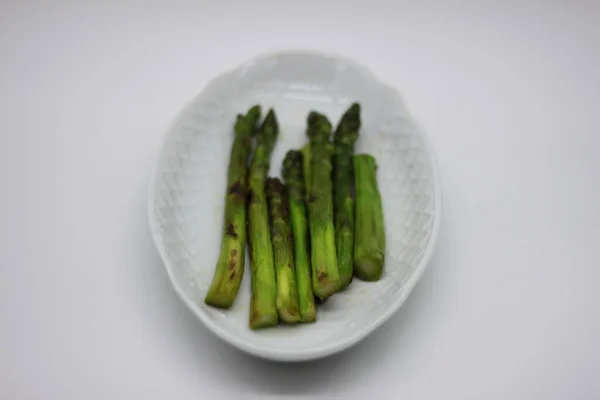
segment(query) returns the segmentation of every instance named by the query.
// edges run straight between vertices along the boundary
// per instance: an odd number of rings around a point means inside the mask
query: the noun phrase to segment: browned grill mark
[[[327,279],[327,273],[322,271],[321,272],[320,271],[318,275],[318,279],[321,283],[322,282]]]
[[[310,203],[314,203],[317,199],[315,195],[311,195],[308,199],[309,204]]]
[[[229,223],[226,227],[225,233],[226,235],[231,237],[236,238],[238,237],[237,233],[236,233],[234,225],[231,223]]]
[[[244,198],[244,188],[240,181],[238,180],[237,180],[229,187],[228,192],[229,194],[233,194],[239,197]]]
[[[228,263],[228,269],[229,271],[233,271],[234,270],[237,263],[237,249],[232,249],[230,253],[230,259]]]

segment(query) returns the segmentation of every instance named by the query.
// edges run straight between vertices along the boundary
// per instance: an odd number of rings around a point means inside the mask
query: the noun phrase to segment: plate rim
[[[281,50],[259,54],[236,66],[217,75],[208,81],[200,92],[185,104],[170,122],[164,134],[151,172],[149,190],[148,209],[149,225],[152,238],[171,283],[179,297],[193,313],[213,334],[234,347],[254,356],[275,361],[292,362],[314,360],[338,353],[358,343],[390,319],[402,306],[428,266],[437,244],[442,216],[442,182],[437,155],[429,136],[412,116],[399,91],[394,87],[381,80],[365,66],[351,58],[333,53],[311,50]],[[155,216],[156,202],[156,186],[159,168],[169,139],[182,118],[215,82],[230,74],[247,68],[256,63],[270,59],[289,55],[319,57],[343,61],[390,91],[406,112],[406,117],[414,127],[422,141],[427,158],[431,165],[434,200],[434,208],[431,238],[425,250],[422,258],[411,277],[407,280],[400,296],[392,301],[386,311],[371,323],[353,333],[350,337],[305,350],[269,350],[244,341],[217,324],[186,296],[176,279],[173,272],[174,267],[167,256],[159,226]]]

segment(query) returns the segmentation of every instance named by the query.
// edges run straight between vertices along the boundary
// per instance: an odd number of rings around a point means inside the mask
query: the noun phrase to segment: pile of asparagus
[[[332,126],[325,115],[313,111],[308,114],[306,132],[309,142],[303,149],[288,151],[283,162],[282,171],[283,182],[277,178],[268,178],[271,156],[279,131],[278,121],[272,108],[260,124],[261,108],[255,105],[244,115],[238,115],[235,125],[235,137],[231,150],[227,179],[227,191],[220,253],[212,283],[205,299],[207,305],[228,309],[234,302],[244,273],[246,241],[248,237],[252,277],[249,324],[252,329],[271,327],[281,321],[285,323],[314,322],[316,318],[315,297],[322,301],[349,285],[354,274],[364,281],[379,281],[384,268],[385,238],[382,205],[377,183],[375,159],[369,154],[354,155],[354,147],[360,131],[360,104],[354,103],[342,116],[331,140]],[[254,139],[256,143],[250,166],[249,162]]]

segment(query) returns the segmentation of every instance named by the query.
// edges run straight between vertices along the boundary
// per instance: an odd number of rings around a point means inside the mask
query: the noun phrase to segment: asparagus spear
[[[312,284],[310,262],[308,248],[308,228],[306,215],[304,182],[303,179],[303,157],[301,152],[296,150],[290,150],[286,155],[283,164],[282,174],[286,184],[290,207],[291,222],[293,230],[294,242],[296,277],[298,292],[298,300],[301,318],[301,322],[314,322],[316,319],[316,312],[313,288]]]
[[[380,194],[378,188],[376,173],[377,167],[374,157],[367,154],[354,156],[356,203],[355,245],[354,250],[354,270],[358,277],[367,281],[375,281],[380,279],[383,271],[385,252],[385,236],[383,212]]]
[[[294,323],[299,321],[301,316],[298,304],[298,294],[294,261],[293,242],[293,238],[289,212],[289,205],[285,187],[279,179],[270,177],[267,181],[266,190],[269,207],[271,227],[271,237],[273,248],[277,285],[276,307],[280,320],[287,323]]]
[[[302,157],[302,170],[304,182],[305,193],[305,197],[307,201],[310,195],[310,177],[311,173],[310,172],[311,155],[310,150],[312,144],[308,143],[301,149]]]
[[[353,179],[353,163],[354,145],[358,137],[358,132],[360,128],[360,107],[359,103],[354,103],[342,116],[334,135],[335,154],[333,171],[334,189],[334,204],[336,239],[337,261],[342,289],[348,286],[352,280],[353,268],[354,222],[354,200],[352,191]]]
[[[248,170],[247,164],[252,145],[252,136],[259,119],[261,111],[259,106],[254,106],[244,115],[238,115],[235,126],[235,136],[231,150],[227,176],[227,194],[225,200],[225,210],[220,252],[212,282],[205,299],[205,303],[212,306],[227,309],[231,307],[237,295],[244,271],[246,240],[246,201]]]
[[[309,114],[307,134],[310,140],[311,148],[309,199],[308,201],[311,244],[311,252],[313,287],[315,295],[322,300],[330,296],[340,289],[341,284],[336,260],[335,235],[333,220],[332,188],[331,173],[332,168],[331,159],[332,148],[329,140],[331,133],[331,125],[325,116],[314,111]]]
[[[252,161],[250,171],[248,216],[249,215],[249,244],[252,275],[250,314],[249,324],[252,329],[264,328],[276,325],[277,321],[276,298],[276,280],[273,262],[273,252],[269,224],[268,208],[265,193],[266,178],[269,170],[271,154],[278,134],[278,124],[273,110],[270,110],[266,116],[258,133],[256,149]]]

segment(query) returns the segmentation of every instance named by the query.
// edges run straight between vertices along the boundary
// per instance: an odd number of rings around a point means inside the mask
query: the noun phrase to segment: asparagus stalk
[[[256,149],[251,163],[249,183],[249,203],[248,207],[249,223],[249,242],[252,276],[250,314],[249,324],[251,329],[258,329],[273,326],[277,324],[276,295],[276,279],[273,261],[273,252],[269,224],[268,206],[265,194],[266,178],[269,170],[271,154],[278,134],[278,124],[273,110],[270,110],[266,116],[258,133]]]
[[[280,320],[286,323],[294,323],[300,321],[300,312],[298,304],[298,292],[296,282],[296,278],[294,258],[292,227],[291,227],[289,206],[286,189],[280,180],[276,178],[269,178],[267,181],[266,190],[269,207],[271,226],[271,237],[273,248],[277,285],[276,307]]]
[[[342,116],[334,135],[335,154],[333,171],[334,191],[334,203],[337,261],[342,289],[348,286],[352,280],[353,270],[354,224],[354,199],[352,191],[353,181],[353,165],[354,145],[358,137],[358,132],[360,128],[360,107],[359,103],[354,103]]]
[[[294,257],[296,272],[296,279],[298,291],[298,301],[301,318],[301,322],[314,322],[316,319],[316,311],[313,288],[312,284],[308,242],[308,228],[305,203],[305,184],[303,178],[303,157],[301,152],[296,150],[290,150],[286,155],[283,164],[282,174],[286,184],[289,201],[289,207],[293,232],[294,242]]]
[[[376,174],[377,166],[373,156],[366,154],[354,156],[356,203],[355,241],[354,254],[354,271],[359,278],[368,281],[374,281],[379,280],[383,272],[385,252],[385,234],[383,212],[380,194],[378,187]]]
[[[341,284],[336,260],[335,235],[333,220],[332,188],[331,173],[332,168],[331,159],[332,148],[329,140],[331,133],[331,125],[325,116],[314,111],[309,114],[307,134],[311,145],[310,180],[308,205],[309,211],[309,221],[311,244],[311,252],[313,287],[315,295],[323,300],[339,290]]]
[[[254,106],[244,115],[238,115],[235,126],[235,136],[231,150],[227,176],[227,192],[225,200],[225,207],[220,252],[212,282],[205,299],[205,303],[212,306],[227,309],[231,307],[235,300],[244,272],[246,240],[246,201],[248,170],[247,166],[252,146],[252,136],[259,119],[261,111],[259,106]]]

